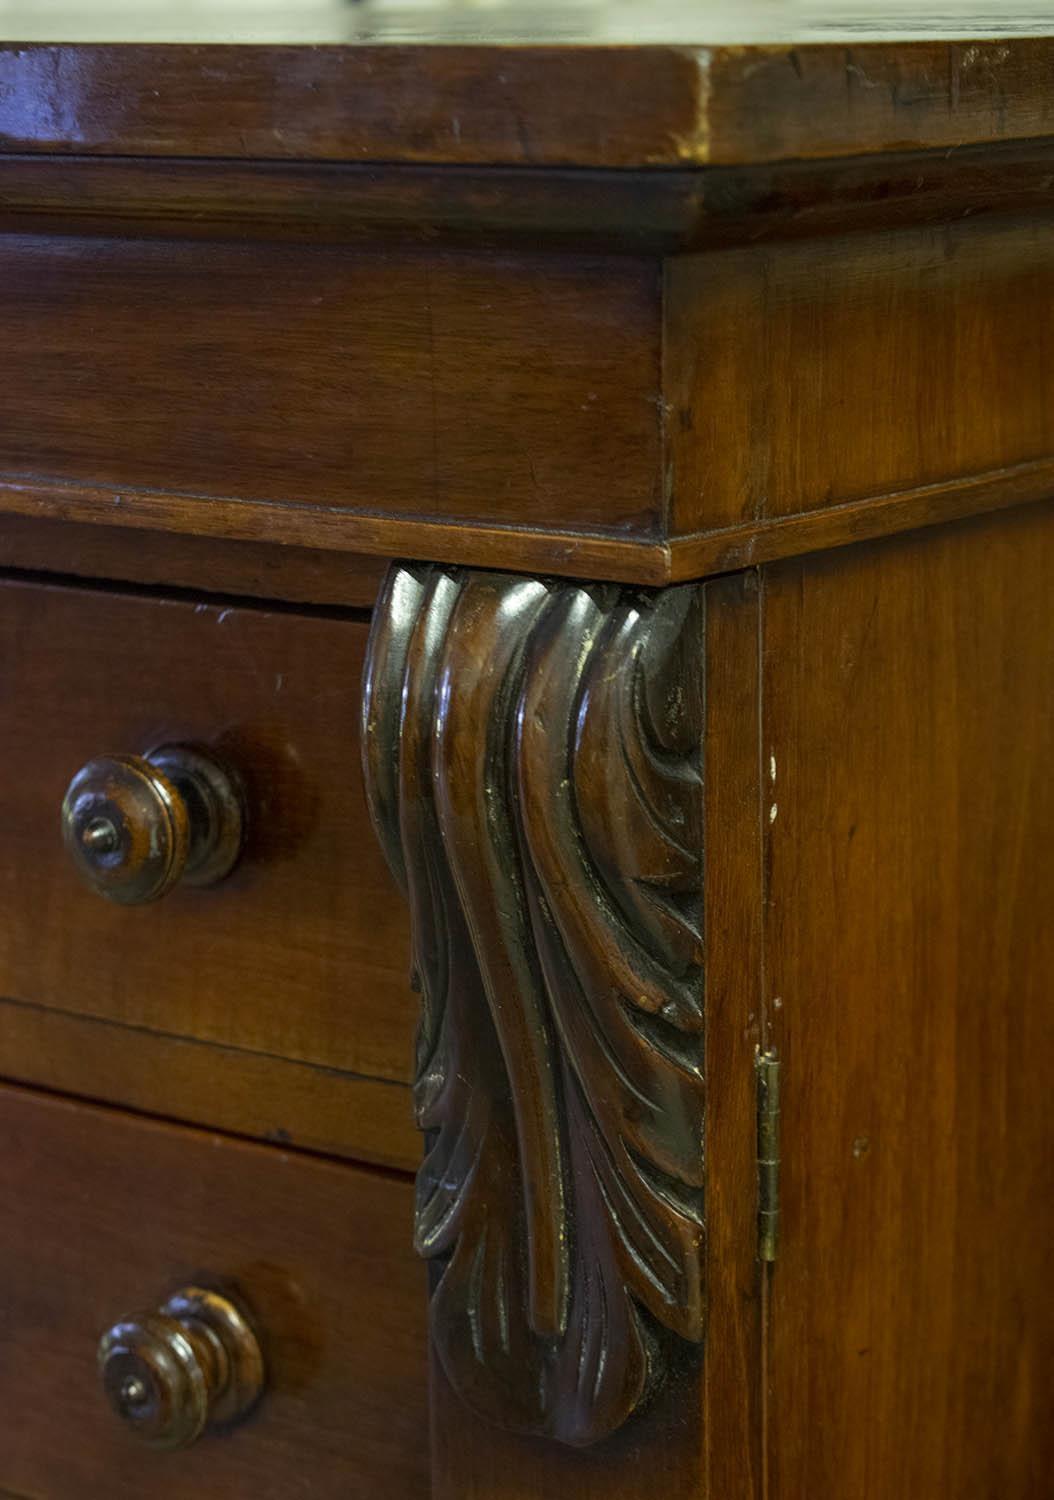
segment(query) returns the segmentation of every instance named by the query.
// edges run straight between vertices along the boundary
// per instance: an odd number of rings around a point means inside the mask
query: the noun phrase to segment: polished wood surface
[[[178,885],[205,889],[228,877],[239,860],[245,843],[247,812],[245,791],[239,770],[212,751],[189,745],[149,746],[144,754],[103,755],[89,761],[77,771],[63,798],[61,816],[63,837],[73,865],[88,887],[104,898],[128,905],[147,904],[167,895]]]
[[[739,6],[739,37],[756,45],[713,45],[727,25],[705,7],[692,11],[679,31],[680,46],[250,46],[180,45],[65,45],[76,25],[56,26],[57,45],[19,45],[19,37],[0,48],[0,149],[27,151],[152,155],[626,167],[666,167],[852,155],[889,149],[936,148],[1054,134],[1054,110],[1050,90],[1054,43],[1046,36],[884,42],[842,36],[827,46],[752,37]],[[545,28],[535,11],[525,33]]]
[[[394,1178],[87,1108],[11,1089],[0,1089],[0,1190],[8,1207],[0,1253],[5,1292],[0,1328],[0,1397],[6,1417],[0,1484],[33,1500],[185,1500],[189,1494],[223,1496],[226,1500],[285,1500],[307,1493],[380,1495],[418,1500],[428,1491],[423,1294],[407,1235],[411,1196],[408,1184]],[[189,1451],[159,1455],[138,1443],[108,1409],[96,1372],[96,1341],[117,1316],[205,1275],[236,1286],[261,1334],[268,1373],[267,1391],[250,1419],[226,1436],[205,1436]]]
[[[324,550],[78,523],[56,518],[0,514],[0,568],[9,571],[111,581],[194,591],[195,596],[234,595],[292,603],[371,609],[387,568],[386,559]]]
[[[0,399],[0,513],[143,531],[148,560],[161,532],[218,540],[236,577],[264,566],[235,560],[232,543],[289,548],[292,598],[340,594],[316,554],[398,556],[661,585],[1045,496],[1054,481],[1049,407],[1028,356],[1050,340],[1048,238],[1053,41],[1041,38],[893,41],[794,46],[748,25],[745,47],[0,47],[1,334],[12,368]],[[736,12],[679,15],[689,35],[744,22]],[[197,552],[170,566],[146,560],[143,573],[177,582],[197,573]]]
[[[1049,395],[1054,41],[1003,15],[981,36],[840,33],[803,11],[767,31],[747,5],[622,7],[638,34],[619,46],[614,5],[571,6],[532,24],[514,4],[429,8],[450,46],[425,46],[412,4],[306,2],[345,45],[311,47],[304,4],[272,13],[272,46],[80,45],[19,3],[0,23],[0,409],[0,770],[0,1190],[4,1197],[0,1492],[29,1500],[356,1495],[451,1500],[891,1500],[1045,1500],[1054,1463],[1043,1384],[1054,1349],[1045,1275],[1054,1195],[1042,1068],[1050,1051],[1051,751],[1054,422]],[[167,743],[201,745],[245,776],[249,817],[245,856],[222,884],[122,910],[80,885],[62,848],[58,807],[78,765]],[[143,1453],[106,1408],[93,1352],[103,1330],[118,1328],[110,1391],[124,1420],[152,1428],[155,1367],[166,1437],[206,1428],[217,1344],[180,1340],[166,1300],[175,1288],[220,1284],[258,1328],[269,1387],[243,1426],[165,1457]],[[375,619],[366,772],[393,881],[369,827],[357,719],[370,613]],[[783,1143],[759,1114],[757,1049],[778,1049]],[[374,600],[390,561],[422,600]],[[783,1215],[775,1260],[759,1229],[778,1195]],[[239,23],[219,0],[209,32]]]
[[[414,1103],[428,1149],[418,1177],[416,1244],[434,1262],[431,1332],[446,1377],[471,1407],[500,1425],[584,1447],[610,1436],[665,1385],[705,1329],[703,1124],[702,755],[703,714],[699,660],[703,643],[699,590],[690,586],[654,594],[549,583],[502,573],[396,566],[378,600],[365,673],[362,727],[367,794],[377,831],[412,913],[413,967],[423,1000]]]
[[[139,527],[150,537],[141,569],[133,543],[110,547],[101,537],[88,544],[87,556],[118,559],[118,575],[177,580],[192,573],[243,589],[243,579],[273,573],[272,591],[279,598],[359,599],[376,558],[415,555],[437,562],[498,566],[507,570],[657,586],[696,580],[712,574],[1046,499],[1054,489],[1054,456],[953,479],[816,507],[800,513],[766,519],[760,516],[666,540],[642,541],[597,534],[370,515],[309,506],[270,507],[240,500],[129,490],[42,480],[0,478],[0,529],[7,520],[33,519],[42,525],[66,515],[89,525],[109,526],[120,505],[123,536]],[[27,549],[45,569],[90,573],[86,562],[71,564],[52,526],[50,539],[37,531]],[[228,544],[259,543],[262,536],[271,540],[271,559],[243,564]],[[168,565],[157,535],[174,536],[173,561]],[[351,548],[347,588],[340,578],[340,555]],[[330,567],[316,567],[314,557],[325,548],[333,554]],[[180,544],[200,540],[202,553],[185,557]],[[14,552],[19,558],[27,548],[20,538]],[[281,559],[290,553],[288,573]]]
[[[1049,507],[771,568],[764,575],[764,760],[770,777],[766,792],[765,975],[768,1035],[784,1056],[784,1238],[771,1281],[767,1439],[772,1500],[885,1500],[890,1494],[1036,1500],[1048,1494],[1053,1455],[1047,1375],[1054,1352],[1054,1310],[1046,1291],[1054,1193],[1046,1080],[1052,1033],[1054,797],[1047,769],[1054,754],[1054,635],[1050,583],[1054,568],[1054,511]]]
[[[421,1141],[413,1120],[412,1102],[405,1084],[202,1038],[194,1038],[157,1027],[108,1020],[0,997],[0,1076],[174,1120],[206,1125],[232,1133],[413,1172],[420,1165]]]
[[[650,1405],[603,1442],[578,1452],[513,1435],[471,1416],[436,1362],[433,1372],[433,1494],[436,1500],[533,1500],[540,1494],[573,1494],[583,1500],[629,1499],[655,1491],[681,1500],[735,1496],[737,1500],[759,1500],[762,1493],[762,1279],[756,1255],[756,1216],[754,1052],[762,1033],[761,793],[758,750],[759,700],[757,575],[751,572],[710,583],[705,590],[705,736],[703,746],[704,847],[707,855],[703,918],[706,982],[705,1078],[702,1158],[706,1165],[704,1266],[708,1324],[702,1348],[682,1359]]]
[[[265,241],[373,244],[476,245],[674,254],[707,247],[956,220],[973,214],[982,200],[985,216],[1047,210],[1054,142],[1030,138],[994,146],[959,146],[954,150],[885,151],[870,155],[664,171],[564,168],[530,172],[516,167],[425,167],[389,163],[367,166],[343,163],[0,154],[0,223],[5,229],[99,235],[146,234],[205,240],[245,235]]]
[[[638,1495],[656,1483],[673,1494],[883,1499],[893,1493],[1040,1498],[1050,1469],[1042,1375],[1054,1347],[1054,1324],[1041,1294],[1052,1190],[1041,1075],[1051,1040],[1049,999],[1052,805],[1043,780],[1054,674],[1048,581],[1054,561],[1054,512],[1048,504],[732,576],[706,587],[707,1106],[706,1111],[708,1332],[701,1363],[675,1395],[683,1423],[672,1443],[662,1402],[584,1456],[558,1460],[553,1449],[465,1422],[442,1374],[434,1376],[434,1473],[439,1495],[523,1500],[564,1481],[583,1495]],[[783,1065],[783,1235],[775,1264],[757,1262],[754,1047],[776,1045]]]
[[[763,1036],[764,991],[761,835],[763,782],[758,753],[761,706],[761,677],[758,646],[759,598],[758,573],[751,570],[712,581],[705,586],[706,652],[705,656],[706,716],[703,770],[705,797],[706,1102],[704,1152],[707,1165],[706,1275],[708,1311],[702,1386],[688,1413],[694,1422],[696,1401],[701,1411],[702,1443],[694,1500],[762,1500],[764,1493],[764,1376],[762,1356],[765,1279],[757,1255],[758,1188],[755,1140],[755,1052]]]
[[[317,506],[306,500],[287,505],[241,499],[88,484],[8,475],[0,478],[0,514],[49,519],[68,517],[75,522],[108,526],[119,513],[123,529],[187,534],[223,543],[249,541],[298,550],[327,549],[337,556],[349,551],[357,571],[363,553],[388,559],[417,556],[429,561],[502,567],[510,570],[657,585],[670,581],[672,549],[665,541],[633,541],[631,526],[621,535],[533,528],[528,523],[470,524],[454,519],[377,515],[351,508]],[[887,515],[883,530],[897,530],[898,517]],[[513,451],[493,460],[499,467],[515,457]],[[642,513],[650,530],[655,512]]]
[[[258,1330],[246,1306],[234,1289],[192,1285],[178,1288],[158,1305],[119,1319],[101,1337],[96,1354],[100,1380],[114,1412],[130,1436],[159,1450],[188,1448],[211,1431],[226,1431],[245,1420],[264,1394],[267,1373]]]
[[[538,1500],[538,1496],[571,1497],[575,1500],[632,1500],[658,1493],[668,1500],[700,1500],[700,1454],[703,1442],[699,1401],[699,1356],[682,1367],[666,1401],[639,1415],[599,1446],[576,1449],[504,1431],[469,1411],[462,1398],[451,1390],[440,1368],[434,1368],[431,1388],[432,1434],[431,1500]]]
[[[1054,487],[1054,419],[1032,362],[1054,337],[1047,220],[1009,216],[674,256],[658,258],[570,253],[487,256],[454,253],[12,235],[0,252],[23,299],[0,305],[19,377],[0,398],[8,434],[0,444],[0,510],[145,531],[143,573],[195,579],[211,570],[204,551],[161,563],[154,532],[167,528],[222,540],[214,573],[282,589],[285,564],[239,559],[234,540],[288,546],[292,596],[341,596],[340,572],[312,561],[328,549],[350,553],[348,596],[364,598],[373,577],[360,554],[398,555],[660,584],[1044,498]],[[146,366],[133,330],[159,297]],[[38,538],[29,557],[62,570],[62,549],[49,556]],[[131,540],[90,554],[135,556]],[[140,416],[133,433],[123,415],[132,403]],[[341,303],[346,284],[362,298]]]
[[[676,258],[667,266],[667,392],[673,408],[668,430],[673,471],[671,529],[675,535],[740,527],[737,546],[709,565],[740,566],[754,561],[751,538],[762,529],[777,546],[783,523],[799,529],[793,551],[826,544],[840,506],[851,504],[856,527],[889,496],[907,525],[948,517],[948,490],[969,507],[968,491],[993,471],[989,497],[975,496],[978,506],[1033,480],[1035,497],[1051,492],[1054,410],[1035,371],[1045,349],[1054,348],[1054,268],[1049,221],[1032,220],[976,222]],[[806,532],[801,517],[816,511],[829,512]],[[936,514],[919,513],[928,496]],[[1019,477],[1014,466],[1039,465]]]
[[[0,991],[15,1000],[277,1058],[286,1057],[370,1078],[404,1080],[409,1076],[414,1006],[407,984],[408,926],[370,832],[357,761],[357,698],[367,631],[360,620],[8,582],[0,590],[0,643],[6,723],[0,899],[7,915],[0,931]],[[187,741],[211,748],[238,768],[246,788],[249,827],[244,855],[236,871],[212,890],[177,889],[151,907],[119,909],[80,883],[63,847],[58,814],[69,777],[86,761],[110,749],[148,748],[164,741]]]
[[[1000,511],[1047,500],[1054,491],[1054,459],[1045,458],[959,479],[919,486],[858,500],[826,505],[799,514],[747,521],[677,539],[668,548],[667,578],[677,582],[731,570],[944,524],[963,517]]]
[[[191,529],[230,531],[224,508],[242,507],[249,537],[322,543],[344,513],[444,521],[647,535],[657,529],[660,509],[658,267],[633,258],[384,251],[235,243],[2,236],[0,240],[0,340],[7,349],[8,378],[0,389],[0,474],[14,482],[42,477],[106,488],[110,524],[119,524],[153,499],[177,499]]]

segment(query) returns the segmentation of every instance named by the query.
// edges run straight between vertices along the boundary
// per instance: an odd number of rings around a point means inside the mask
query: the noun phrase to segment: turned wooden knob
[[[144,755],[107,755],[90,761],[73,777],[62,806],[63,837],[79,873],[96,892],[121,904],[142,904],[162,897],[178,883],[199,886],[215,884],[231,871],[241,851],[245,821],[243,792],[237,774],[210,753],[187,745],[164,745]]]
[[[132,1434],[153,1447],[173,1449],[190,1446],[209,1427],[230,1425],[245,1415],[259,1397],[264,1385],[264,1365],[259,1343],[245,1314],[227,1296],[191,1285],[178,1291],[158,1310],[118,1322],[102,1336],[98,1349],[99,1370],[111,1406]]]

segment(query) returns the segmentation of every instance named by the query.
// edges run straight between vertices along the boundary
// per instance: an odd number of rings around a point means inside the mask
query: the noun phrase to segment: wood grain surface
[[[209,1127],[270,1142],[414,1172],[422,1152],[408,1089],[401,1083],[161,1029],[158,1025],[131,1024],[4,997],[0,1002],[0,1077],[155,1116]],[[177,1008],[169,1024],[178,1028],[182,1019]]]
[[[0,1396],[5,1414],[0,1483],[36,1500],[185,1500],[190,1494],[245,1500],[293,1500],[296,1496],[353,1494],[420,1500],[428,1490],[424,1280],[408,1244],[411,1186],[402,1180],[80,1106],[4,1087],[0,1091],[0,1192],[7,1207],[0,1256],[5,1292],[0,1324]],[[107,1406],[96,1369],[95,1346],[103,1331],[120,1317],[155,1307],[177,1287],[197,1278],[232,1283],[247,1304],[260,1331],[269,1376],[264,1399],[245,1424],[226,1435],[206,1436],[185,1452],[159,1453],[139,1446]]]
[[[0,49],[0,146],[3,150],[145,155],[638,167],[848,156],[889,149],[936,148],[1051,134],[1054,128],[1050,83],[1053,42],[1043,37],[853,43],[723,46],[707,30],[707,12],[692,11],[680,31],[684,46],[292,46],[6,45]]]
[[[285,1500],[316,1493],[436,1499],[715,1500],[1047,1500],[1054,1457],[1047,1391],[1054,1339],[1047,1275],[1054,1193],[1046,1102],[1052,1030],[1054,426],[1050,155],[1054,138],[1054,38],[724,44],[697,9],[683,45],[174,47],[0,43],[0,563],[26,575],[0,581],[0,697],[5,727],[0,829],[0,1194],[9,1207],[0,1241],[0,1492],[30,1500],[184,1500],[189,1493]],[[436,1363],[426,1450],[424,1273],[411,1254],[410,1132],[409,928],[370,831],[359,777],[357,713],[367,620],[381,563],[393,557],[652,586],[705,577],[704,992],[701,1261],[707,1309],[618,1430],[585,1452],[502,1432],[469,1410]],[[87,758],[182,738],[216,744],[247,775],[254,827],[246,860],[223,886],[121,911],[77,884],[62,851],[57,812],[67,780]],[[162,1460],[131,1447],[96,1390],[94,1340],[110,1321],[208,1275],[238,1282],[264,1330],[273,1388],[245,1429]],[[754,1051],[776,1045],[783,1063],[783,1230],[775,1265],[756,1261]],[[144,593],[43,584],[33,571],[143,583]],[[560,1284],[542,1275],[531,1287],[535,1312]],[[138,1112],[37,1095],[27,1084]]]
[[[0,569],[142,585],[191,590],[198,595],[232,595],[294,603],[372,609],[387,567],[386,559],[310,548],[81,523],[8,513],[0,515]]]
[[[364,599],[374,578],[363,556],[403,557],[661,585],[1046,497],[1054,491],[1054,411],[1037,374],[1054,342],[1054,294],[1046,217],[1004,215],[660,257],[166,240],[8,235],[0,251],[9,275],[0,320],[12,344],[12,378],[0,392],[0,512],[145,535],[139,564],[131,541],[109,545],[81,530],[66,555],[27,543],[29,565],[84,574],[94,565],[150,580],[259,586],[291,598]],[[167,563],[156,532],[185,536]],[[149,307],[150,340],[138,338]]]
[[[891,1495],[1042,1500],[1054,1460],[1046,1378],[1054,1347],[1054,1314],[1046,1289],[1054,1196],[1045,1087],[1052,1032],[1054,798],[1047,769],[1054,751],[1054,634],[1049,583],[1054,572],[1054,512],[1047,506],[766,569],[764,589],[765,965],[768,1035],[783,1054],[784,1234],[771,1285],[768,1448],[772,1500],[884,1500]]]
[[[561,1500],[634,1500],[653,1491],[668,1500],[699,1500],[703,1437],[698,1358],[686,1366],[660,1406],[640,1416],[599,1447],[577,1450],[503,1431],[473,1414],[450,1388],[437,1361],[433,1361],[431,1392],[432,1422],[431,1500],[538,1500],[539,1495]]]
[[[983,209],[986,216],[1047,210],[1054,142],[1031,138],[1002,144],[935,150],[888,151],[857,157],[669,170],[440,166],[198,158],[151,158],[26,154],[0,154],[0,225],[9,230],[115,235],[135,233],[197,239],[238,237],[299,242],[452,245],[673,253],[708,247],[959,219]]]
[[[0,389],[0,474],[88,483],[111,490],[111,525],[136,508],[135,491],[176,492],[202,512],[216,499],[251,501],[258,536],[270,514],[306,505],[319,524],[353,512],[457,522],[648,534],[657,528],[661,506],[657,268],[632,258],[385,251],[232,243],[4,236],[0,240],[0,341],[7,350],[7,378]]]
[[[701,1392],[703,1442],[696,1493],[701,1500],[761,1500],[763,1493],[763,1301],[765,1282],[757,1257],[757,1213],[755,1051],[763,1033],[764,1013],[760,733],[759,574],[747,571],[710,582],[705,589],[706,632],[705,847],[706,1096],[705,1149],[707,1172],[706,1275],[708,1313]]]
[[[869,511],[900,492],[909,511],[913,489],[973,480],[1011,466],[1041,463],[1040,491],[1049,482],[1054,446],[1054,412],[1042,375],[1054,346],[1054,270],[1046,219],[958,224],[675,258],[667,262],[665,390],[672,409],[667,428],[672,472],[671,534],[703,533],[733,527],[766,534],[778,520],[801,527],[803,514],[853,504]],[[741,535],[738,553],[724,556],[729,566],[759,560]]]
[[[824,505],[810,511],[740,523],[675,539],[666,550],[668,578],[678,582],[812,552],[820,552],[882,537],[940,525],[964,517],[1001,511],[1048,500],[1054,492],[1054,458],[1045,458],[958,479],[918,486],[856,501]]]
[[[252,1096],[252,1060],[289,1059],[338,1072],[358,1099],[342,1133],[344,1150],[374,1091],[368,1081],[408,1079],[417,1006],[409,990],[407,922],[369,827],[359,772],[357,714],[366,626],[358,619],[10,583],[0,586],[0,677],[6,729],[0,816],[6,831],[0,856],[0,993],[48,1011],[95,1017],[141,1029],[125,1054],[116,1043],[107,1067],[96,1045],[79,1052],[70,1035],[54,1055],[55,1080],[45,1076],[46,1052],[31,1062],[33,1081],[137,1102],[179,1037],[245,1052],[245,1072],[231,1068],[229,1097],[206,1120],[237,1128],[237,1095],[242,1095],[248,1129],[258,1129],[265,1102]],[[58,812],[66,785],[80,765],[100,753],[134,751],[180,739],[211,744],[239,767],[249,787],[250,833],[244,861],[226,881],[211,890],[178,890],[148,908],[119,908],[81,884],[62,847]],[[180,1075],[194,1098],[209,1104],[192,1048],[154,1106],[166,1113]],[[266,1128],[299,1135],[307,1109],[282,1109]],[[150,1031],[166,1039],[145,1076],[137,1077]],[[377,1127],[368,1128],[362,1150],[377,1146]],[[320,1118],[312,1132],[316,1141],[330,1130]],[[288,1084],[294,1095],[305,1086],[300,1072]]]

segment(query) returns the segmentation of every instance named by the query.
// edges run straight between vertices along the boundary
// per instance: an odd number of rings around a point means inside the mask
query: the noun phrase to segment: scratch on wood
[[[691,121],[685,129],[673,136],[671,143],[674,154],[679,161],[702,164],[709,160],[710,150],[711,51],[702,49],[685,49],[684,55],[693,72],[694,96]],[[665,151],[659,154],[665,158]]]

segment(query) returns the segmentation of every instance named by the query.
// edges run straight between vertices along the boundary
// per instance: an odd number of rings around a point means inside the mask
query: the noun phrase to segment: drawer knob
[[[188,1447],[209,1427],[228,1426],[243,1417],[258,1399],[264,1385],[264,1365],[259,1343],[245,1314],[224,1295],[192,1285],[173,1294],[158,1311],[119,1321],[103,1335],[98,1348],[99,1371],[111,1406],[130,1432],[149,1446],[171,1449]]]
[[[239,777],[211,753],[186,745],[164,745],[144,755],[108,755],[90,761],[73,777],[62,804],[62,826],[65,843],[80,874],[97,893],[122,904],[143,904],[162,897],[178,883],[199,886],[212,885],[230,873],[241,851],[245,823],[244,798]]]

